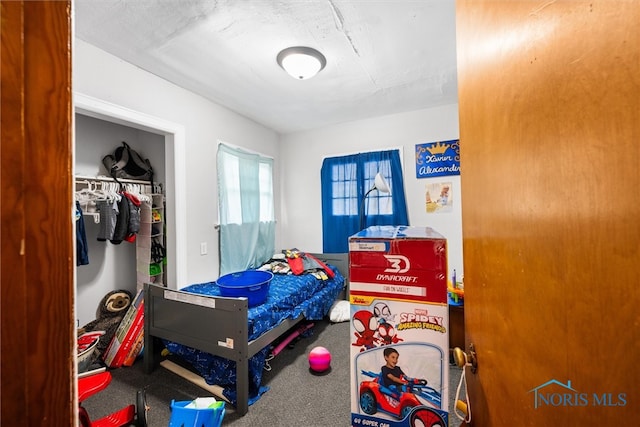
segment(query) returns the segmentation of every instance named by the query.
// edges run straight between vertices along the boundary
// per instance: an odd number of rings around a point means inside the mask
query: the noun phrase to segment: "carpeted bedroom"
[[[251,405],[246,415],[240,416],[231,405],[227,405],[222,426],[302,426],[317,427],[350,425],[349,352],[349,322],[333,323],[328,319],[315,322],[311,336],[299,338],[283,349],[278,356],[269,361],[263,376],[263,385],[269,388],[258,401]],[[204,389],[162,367],[149,374],[144,373],[143,364],[140,359],[132,366],[111,370],[113,379],[108,388],[82,402],[92,418],[100,418],[123,406],[135,403],[136,391],[142,389],[146,391],[148,410],[147,415],[149,427],[168,426],[171,418],[170,401],[185,401],[212,395]],[[332,355],[330,372],[324,375],[315,375],[309,370],[308,353],[316,346],[322,346],[328,349]],[[451,363],[448,391],[450,403],[454,401],[461,370]],[[450,425],[455,426],[460,424],[453,414],[453,405],[449,403]]]

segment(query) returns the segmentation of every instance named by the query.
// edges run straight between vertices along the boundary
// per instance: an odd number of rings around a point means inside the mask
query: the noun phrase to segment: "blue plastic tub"
[[[229,297],[244,297],[248,298],[248,306],[251,307],[261,304],[266,300],[270,283],[273,277],[271,272],[259,270],[247,270],[245,271],[231,273],[220,277],[216,282],[220,288],[222,296]]]
[[[220,427],[225,413],[224,402],[217,402],[220,404],[212,408],[198,408],[200,409],[185,407],[192,401],[181,401],[177,402],[173,400],[171,402],[171,415],[169,427]]]

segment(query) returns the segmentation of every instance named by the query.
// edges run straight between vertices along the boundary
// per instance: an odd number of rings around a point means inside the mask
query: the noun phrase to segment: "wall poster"
[[[439,141],[430,143],[416,144],[416,178],[422,178],[442,176],[460,175],[460,163],[459,140],[451,140],[447,141]]]
[[[453,208],[452,189],[452,182],[438,182],[432,183],[426,185],[425,199],[426,203],[426,213],[439,213],[452,212]]]

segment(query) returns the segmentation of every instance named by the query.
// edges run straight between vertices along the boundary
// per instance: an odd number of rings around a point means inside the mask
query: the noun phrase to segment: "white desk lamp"
[[[390,194],[390,189],[387,183],[382,174],[379,171],[375,176],[373,186],[367,191],[363,197],[360,207],[359,220],[360,218],[360,229],[362,230],[364,227],[365,218],[364,217],[364,207],[367,197],[372,191],[377,190],[380,192]]]

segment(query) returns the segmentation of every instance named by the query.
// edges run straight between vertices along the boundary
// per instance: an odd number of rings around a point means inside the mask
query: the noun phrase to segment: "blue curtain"
[[[321,172],[322,213],[323,229],[323,251],[327,253],[348,253],[348,238],[360,230],[360,212],[363,212],[365,228],[374,225],[408,225],[408,218],[399,150],[361,153],[346,156],[327,158],[323,161]],[[375,176],[380,171],[391,189],[391,196],[374,190],[362,201],[368,190],[372,188]]]
[[[273,160],[224,145],[219,143],[217,160],[220,228],[220,273],[225,274],[257,267],[270,258],[275,251],[275,224],[273,208],[273,191],[271,177]],[[260,168],[268,171],[266,179],[260,177]]]

